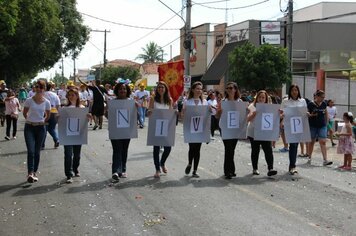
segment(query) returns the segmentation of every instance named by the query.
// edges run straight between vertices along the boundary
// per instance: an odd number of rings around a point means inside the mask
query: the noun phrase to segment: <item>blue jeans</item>
[[[145,118],[146,108],[144,107],[138,107],[139,120],[139,124],[142,126],[144,126]]]
[[[298,143],[290,143],[289,146],[289,171],[291,168],[295,168],[296,166],[297,155],[298,149]]]
[[[27,162],[28,172],[29,174],[35,172],[37,172],[40,160],[40,154],[41,146],[43,142],[45,135],[46,130],[44,125],[42,125],[34,126],[29,124],[25,124],[24,133],[27,150]]]
[[[56,128],[57,123],[56,114],[54,113],[50,113],[50,117],[48,121],[48,125],[46,125],[46,129],[51,136],[52,136],[54,143],[58,142],[58,134]],[[45,145],[46,138],[47,134],[47,132],[46,131],[42,147],[46,146]]]
[[[75,174],[79,173],[78,168],[80,164],[80,157],[81,149],[82,145],[64,145],[64,161],[65,175],[68,177],[72,177],[74,171],[74,175]]]
[[[112,139],[111,141],[113,150],[112,161],[112,174],[117,173],[125,173],[126,171],[126,166],[128,153],[128,149],[130,141],[130,139]]]
[[[154,146],[153,149],[153,155],[154,163],[156,171],[160,171],[160,167],[163,166],[161,167],[165,166],[165,163],[171,151],[171,147],[169,146],[165,146],[164,149],[160,162],[159,157],[160,146]]]

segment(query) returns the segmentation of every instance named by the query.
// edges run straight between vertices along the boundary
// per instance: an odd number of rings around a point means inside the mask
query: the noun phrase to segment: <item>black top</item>
[[[314,114],[316,114],[316,116],[313,116],[309,117],[309,125],[312,127],[320,128],[326,126],[326,115],[325,117],[327,105],[325,101],[322,102],[319,107],[313,100],[312,102],[308,103],[307,108],[308,106],[308,112],[313,115]]]

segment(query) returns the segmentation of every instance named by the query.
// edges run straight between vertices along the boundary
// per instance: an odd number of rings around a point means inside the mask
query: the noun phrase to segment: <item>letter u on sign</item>
[[[80,119],[78,118],[67,118],[66,132],[67,136],[78,136],[80,133]]]
[[[261,129],[264,130],[273,130],[273,113],[263,113],[262,116],[262,123],[261,121],[262,126]]]

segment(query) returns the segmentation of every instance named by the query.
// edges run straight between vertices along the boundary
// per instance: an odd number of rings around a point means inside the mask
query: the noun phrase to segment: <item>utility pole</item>
[[[183,44],[185,49],[184,60],[184,68],[185,66],[184,72],[184,76],[186,77],[190,76],[190,59],[191,41],[192,40],[191,33],[191,6],[192,8],[191,0],[187,0],[186,12],[185,31],[185,37],[184,44]]]
[[[105,29],[106,30],[90,30],[93,32],[100,32],[104,33],[104,50],[103,55],[104,53],[103,57],[105,58],[103,58],[104,62],[103,60],[104,68],[105,68],[107,63],[106,56],[106,43],[107,33],[109,33],[112,31],[109,31]]]
[[[287,23],[288,28],[287,33],[288,45],[288,57],[290,61],[289,70],[292,77],[293,65],[293,54],[292,56],[293,48],[293,40],[292,42],[293,36],[293,0],[289,0],[288,5],[288,25]]]
[[[61,62],[62,76],[62,81],[64,77],[64,61],[63,56]]]
[[[76,68],[75,57],[73,57],[73,63],[74,67],[73,74],[73,80],[75,84],[76,82]]]

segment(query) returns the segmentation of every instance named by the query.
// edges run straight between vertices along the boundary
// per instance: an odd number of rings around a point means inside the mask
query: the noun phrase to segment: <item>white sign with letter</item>
[[[206,142],[204,143],[210,142],[210,131],[211,115],[208,106],[204,105],[205,106],[186,106],[186,109],[184,115],[183,127],[184,131],[184,143],[201,143]]]
[[[222,137],[223,140],[228,139],[246,139],[247,126],[247,122],[246,117],[248,102],[228,101],[222,101],[221,103],[222,113],[220,118],[219,125],[221,129]]]
[[[256,103],[256,112],[254,132],[254,138],[255,140],[264,141],[275,141],[279,139],[280,114],[279,112],[280,106],[281,105],[277,104]]]
[[[311,140],[310,130],[308,117],[307,116],[307,108],[305,107],[286,107],[288,108],[284,108],[284,130],[287,144],[288,143],[310,142]]]
[[[59,109],[58,129],[59,143],[62,145],[78,145],[87,144],[88,142],[87,136],[88,132],[88,120],[87,116],[88,112],[88,108],[63,107]]]
[[[137,124],[137,110],[135,105],[135,101],[130,99],[114,99],[108,101],[108,119],[109,139],[129,139],[138,137]]]
[[[175,141],[176,125],[176,114],[175,110],[171,109],[154,109],[149,119],[147,137],[147,146],[174,146]]]

